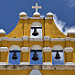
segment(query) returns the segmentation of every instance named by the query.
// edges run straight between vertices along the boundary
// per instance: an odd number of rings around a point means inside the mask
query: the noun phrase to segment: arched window
[[[21,50],[19,46],[17,45],[12,45],[9,49],[9,65],[19,65],[20,63],[20,57],[21,55],[20,56],[21,52],[20,50]]]
[[[31,24],[31,29],[30,34],[30,38],[42,38],[42,24],[38,22],[35,22]]]
[[[38,70],[32,70],[29,75],[42,75],[40,71]]]
[[[52,49],[52,64],[55,65],[64,65],[64,54],[63,47],[59,45],[55,45]]]
[[[42,50],[41,46],[37,45],[35,45],[31,47],[30,56],[30,65],[42,65],[43,62],[42,57]]]

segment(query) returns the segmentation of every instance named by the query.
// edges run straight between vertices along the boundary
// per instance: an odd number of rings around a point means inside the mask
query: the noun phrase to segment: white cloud
[[[75,27],[74,26],[70,28],[65,28],[65,33],[64,31],[65,34],[70,33],[75,33]]]
[[[62,20],[58,20],[58,16],[57,18],[56,14],[54,14],[54,21],[56,25],[61,32],[63,32],[63,28],[66,24],[67,23],[60,21]]]
[[[59,30],[65,34],[66,36],[68,32],[69,33],[75,33],[75,26],[69,27],[71,28],[66,27],[64,32],[63,29],[66,25],[66,22],[64,22],[58,19],[59,18],[55,15],[57,14],[54,14],[54,21]]]
[[[73,7],[75,6],[75,0],[67,0],[68,6]]]

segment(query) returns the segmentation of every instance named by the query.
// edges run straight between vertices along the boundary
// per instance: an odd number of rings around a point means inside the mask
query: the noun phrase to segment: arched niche
[[[21,51],[19,50],[21,50],[19,46],[17,45],[12,45],[9,49],[9,59],[8,64],[11,65],[19,65],[20,63]]]
[[[42,38],[42,24],[38,22],[35,22],[31,24],[30,37],[31,38]]]
[[[38,70],[32,70],[29,75],[42,75],[40,71]]]
[[[64,65],[64,51],[62,46],[60,45],[55,45],[54,47],[53,45],[52,52],[52,64],[55,65]]]
[[[43,61],[43,60],[42,47],[39,45],[35,45],[31,47],[30,52],[30,65],[42,65]]]

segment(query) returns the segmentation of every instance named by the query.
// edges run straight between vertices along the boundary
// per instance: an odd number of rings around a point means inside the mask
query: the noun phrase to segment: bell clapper
[[[14,60],[18,59],[17,54],[16,56],[16,52],[14,52],[12,59]]]
[[[60,59],[60,55],[58,51],[57,52],[55,58],[56,59]]]
[[[34,28],[34,32],[31,34],[34,36],[36,36],[40,33],[38,33],[36,28]]]
[[[39,59],[36,51],[35,51],[33,55],[32,60],[37,61]]]

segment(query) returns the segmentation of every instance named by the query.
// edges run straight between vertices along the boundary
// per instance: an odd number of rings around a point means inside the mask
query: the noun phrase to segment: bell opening
[[[16,54],[16,52],[15,51],[12,57],[13,60],[19,59],[18,58]]]
[[[37,61],[39,60],[36,50],[33,55],[32,60]]]
[[[34,32],[31,34],[34,36],[36,36],[40,34],[38,33],[36,28],[34,28]]]
[[[55,58],[56,59],[60,59],[60,55],[58,51],[57,52]]]

